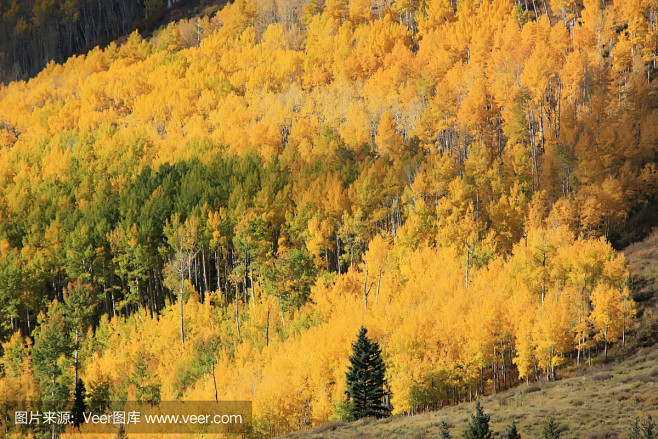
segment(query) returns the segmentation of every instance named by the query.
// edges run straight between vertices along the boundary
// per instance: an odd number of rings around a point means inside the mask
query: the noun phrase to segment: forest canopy
[[[125,42],[50,64],[33,79],[0,86],[0,370],[0,396],[17,394],[53,407],[71,401],[78,373],[92,396],[153,402],[178,399],[199,400],[222,399],[253,400],[256,432],[276,435],[339,417],[346,389],[344,379],[353,336],[363,324],[381,347],[394,413],[409,413],[508,387],[521,380],[552,379],[569,358],[580,364],[593,349],[623,340],[634,324],[626,263],[611,245],[633,229],[634,219],[654,206],[657,189],[658,102],[655,59],[658,45],[658,5],[648,0],[523,1],[236,0],[211,17],[174,22],[147,40],[132,32]]]

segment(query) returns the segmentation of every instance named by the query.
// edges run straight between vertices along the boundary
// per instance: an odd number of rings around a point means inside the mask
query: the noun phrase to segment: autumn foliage
[[[253,400],[256,435],[275,435],[323,423],[339,416],[345,397],[345,376],[354,335],[362,325],[381,346],[394,413],[412,413],[451,404],[530,380],[555,379],[561,365],[588,361],[593,351],[623,342],[634,325],[626,262],[609,244],[627,231],[630,218],[655,199],[657,189],[658,102],[655,75],[658,6],[652,1],[507,1],[234,0],[213,17],[171,24],[147,41],[134,32],[123,45],[112,44],[49,66],[30,82],[14,82],[0,88],[0,338],[3,342],[0,372],[0,410],[5,395],[20,395],[47,405],[71,400],[77,370],[94,400],[135,400],[153,404],[166,400]]]

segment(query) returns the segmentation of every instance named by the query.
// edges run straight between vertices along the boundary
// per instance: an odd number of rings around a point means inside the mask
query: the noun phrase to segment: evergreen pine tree
[[[71,361],[73,347],[69,335],[69,327],[62,313],[62,306],[57,301],[53,301],[48,310],[47,316],[42,314],[38,319],[38,326],[34,332],[34,344],[32,348],[32,354],[35,376],[40,386],[43,407],[51,411],[58,411],[63,410],[65,405],[70,401],[71,391],[75,384],[72,377],[68,372]]]
[[[658,439],[658,431],[656,431],[656,424],[653,420],[651,416],[652,415],[648,415],[646,420],[642,422],[642,431],[644,439]]]
[[[86,395],[86,389],[84,383],[82,379],[78,379],[75,387],[74,398],[74,403],[71,411],[71,415],[73,422],[73,424],[77,427],[84,422],[84,414],[86,410],[86,405],[85,401]]]
[[[543,433],[544,439],[560,439],[560,433],[553,417],[550,417],[545,424],[543,429]]]
[[[507,432],[507,439],[521,439],[521,435],[518,432],[517,427],[515,421],[513,421]]]
[[[465,439],[490,439],[493,437],[493,433],[489,428],[490,415],[484,413],[483,409],[479,401],[476,404],[476,413],[471,416],[471,421],[465,432]]]
[[[452,439],[452,437],[449,431],[448,424],[444,421],[441,422],[440,438],[443,439]]]
[[[384,403],[385,392],[384,388],[385,376],[385,365],[381,357],[381,350],[377,342],[372,342],[367,336],[367,330],[362,326],[356,341],[353,345],[353,354],[349,357],[350,365],[346,374],[347,386],[347,399],[352,401],[352,414],[353,420],[371,416],[379,418],[390,415],[390,409]]]

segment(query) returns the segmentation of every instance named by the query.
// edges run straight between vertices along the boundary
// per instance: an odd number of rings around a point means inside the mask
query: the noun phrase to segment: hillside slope
[[[638,311],[640,322],[637,332],[629,339],[627,347],[611,350],[611,361],[605,364],[600,356],[593,359],[593,366],[565,371],[566,377],[555,382],[541,382],[519,387],[482,399],[483,408],[491,415],[491,427],[496,432],[504,432],[514,419],[523,437],[534,438],[541,437],[544,422],[552,416],[563,430],[562,438],[626,438],[632,421],[650,414],[655,418],[658,413],[658,373],[657,316],[656,287],[658,283],[658,229],[654,229],[651,236],[626,248],[624,252],[631,266],[635,285],[634,296],[640,306]],[[447,422],[453,437],[460,437],[474,411],[475,402],[470,402],[411,417],[398,416],[378,421],[364,419],[348,424],[333,422],[307,432],[299,432],[285,437],[290,439],[339,438],[375,438],[380,437],[420,439],[438,437],[442,420]]]
[[[604,366],[593,366],[584,374],[549,383],[544,382],[521,387],[482,399],[483,408],[491,415],[491,427],[496,432],[504,432],[514,419],[523,437],[540,438],[544,422],[551,416],[555,418],[559,426],[564,429],[563,438],[625,438],[632,420],[658,411],[658,347],[643,348],[626,360]],[[472,402],[412,417],[397,416],[379,421],[365,419],[347,424],[333,422],[307,432],[299,432],[284,437],[291,439],[348,438],[437,438],[441,428],[441,421],[447,421],[453,437],[460,437],[475,410]]]
[[[173,23],[149,39],[135,31],[125,40],[48,67],[30,81],[0,86],[0,406],[13,394],[52,412],[70,407],[79,378],[97,402],[133,400],[154,406],[163,401],[249,400],[253,402],[254,435],[269,437],[320,426],[344,414],[345,376],[354,339],[362,326],[382,346],[394,414],[413,414],[531,382],[567,376],[569,365],[619,345],[633,328],[635,308],[626,260],[615,250],[658,196],[657,2],[579,0],[559,8],[505,0],[443,1],[327,0],[234,0],[211,16]],[[641,308],[651,299],[649,281],[635,281]],[[641,345],[652,345],[652,331],[635,335]],[[642,309],[639,322],[652,322],[652,314]]]

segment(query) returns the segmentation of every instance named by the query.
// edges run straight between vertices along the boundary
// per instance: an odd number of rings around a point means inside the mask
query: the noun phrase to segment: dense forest
[[[0,86],[0,411],[7,410],[9,397],[51,408],[70,406],[78,376],[86,383],[91,405],[104,408],[109,401],[252,400],[254,411],[253,435],[271,436],[320,424],[343,414],[350,346],[362,324],[381,347],[393,412],[411,414],[495,392],[523,381],[555,379],[564,364],[585,365],[597,351],[607,356],[609,344],[624,343],[637,324],[626,263],[612,246],[634,227],[634,218],[654,209],[658,190],[658,92],[655,60],[658,49],[658,4],[649,0],[585,1],[436,0],[235,0],[214,16],[171,23],[147,40],[132,32],[125,42],[50,64],[33,79]],[[20,37],[40,45],[40,39],[3,27],[21,52]],[[70,43],[82,47],[94,38],[77,27]],[[104,23],[104,16],[133,16],[87,10]],[[136,2],[103,2],[107,7]]]
[[[100,44],[107,44],[138,27],[147,32],[173,7],[183,3],[190,3],[186,0],[0,0],[0,82],[22,79],[35,75],[51,61],[62,62],[75,53],[87,51]],[[205,4],[210,0],[198,0],[194,3]]]

